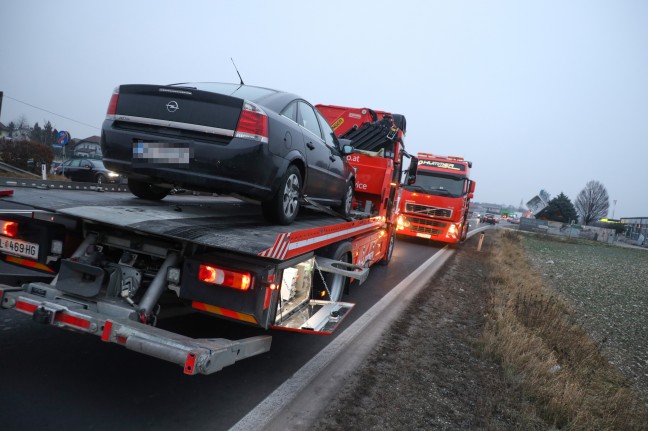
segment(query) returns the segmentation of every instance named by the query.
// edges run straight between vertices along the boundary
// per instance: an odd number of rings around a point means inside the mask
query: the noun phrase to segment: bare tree
[[[607,216],[609,209],[609,197],[606,189],[600,182],[592,180],[588,182],[583,190],[578,194],[575,206],[582,220],[583,224],[587,225],[592,222]]]

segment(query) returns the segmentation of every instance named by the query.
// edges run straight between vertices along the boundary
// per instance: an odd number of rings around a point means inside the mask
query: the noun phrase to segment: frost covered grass
[[[569,301],[572,306],[575,318],[591,335],[611,363],[620,369],[623,374],[642,395],[648,403],[648,250],[607,245],[586,241],[567,241],[539,236],[523,236],[524,247],[533,265],[548,283]]]
[[[645,256],[633,250],[615,248],[580,242],[564,242],[500,231],[494,238],[491,260],[491,282],[493,286],[487,321],[483,335],[483,352],[501,363],[512,384],[519,384],[537,406],[537,414],[548,423],[558,428],[586,430],[593,429],[645,429],[648,414],[645,402],[631,389],[628,381],[600,350],[604,340],[618,338],[630,363],[645,351],[646,346],[632,348],[629,340],[643,332],[645,341],[645,303],[641,312],[634,305],[643,291],[645,302],[645,276],[622,277],[633,265],[646,266]],[[582,315],[592,327],[606,329],[604,339],[590,336],[589,325],[580,325]]]

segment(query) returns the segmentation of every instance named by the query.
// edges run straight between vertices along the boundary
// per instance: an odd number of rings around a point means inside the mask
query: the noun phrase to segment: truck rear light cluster
[[[245,100],[244,103],[235,133],[235,137],[253,140],[264,143],[268,143],[269,136],[268,127],[268,118],[265,112],[259,107],[253,103]]]
[[[251,285],[252,277],[249,272],[241,272],[210,265],[201,264],[199,268],[199,272],[198,276],[199,280],[203,282],[241,290],[245,291],[249,289]]]
[[[114,90],[110,100],[106,115],[109,117],[116,115],[116,108],[119,96],[119,87],[116,87]]]
[[[8,221],[0,220],[0,234],[10,237],[16,237],[18,230],[18,223],[12,221]]]

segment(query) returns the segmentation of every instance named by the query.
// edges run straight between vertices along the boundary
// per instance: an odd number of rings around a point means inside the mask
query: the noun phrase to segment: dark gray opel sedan
[[[142,199],[162,200],[175,187],[217,193],[238,195],[260,202],[264,216],[274,223],[288,225],[295,219],[304,197],[309,201],[331,207],[343,217],[349,217],[354,192],[354,171],[345,158],[354,149],[349,145],[342,145],[323,116],[310,103],[293,94],[260,87],[222,83],[184,83],[164,86],[154,85],[120,85],[113,93],[102,129],[101,141],[104,163],[107,168],[126,175],[131,192]]]

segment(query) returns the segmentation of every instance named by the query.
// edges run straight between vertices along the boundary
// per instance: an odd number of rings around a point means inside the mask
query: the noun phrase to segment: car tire
[[[290,225],[295,219],[299,210],[299,199],[301,194],[302,182],[301,174],[296,166],[290,165],[282,178],[278,189],[273,198],[268,201],[262,203],[263,215],[269,221],[281,225]]]
[[[349,284],[349,278],[340,274],[336,274],[327,272],[320,272],[316,270],[313,282],[313,299],[337,302],[341,300]],[[352,250],[352,246],[350,242],[341,242],[332,245],[323,250],[320,255],[333,260],[351,263]],[[325,281],[326,287],[324,285]]]
[[[107,178],[104,174],[98,173],[95,178],[95,182],[98,184],[104,184],[107,182]]]
[[[165,188],[141,181],[128,178],[128,186],[132,194],[140,198],[148,200],[160,200],[167,196],[170,193],[171,189]]]
[[[354,182],[350,181],[346,183],[344,195],[341,202],[340,206],[333,207],[334,210],[339,213],[342,217],[346,218],[350,218],[354,193]]]

